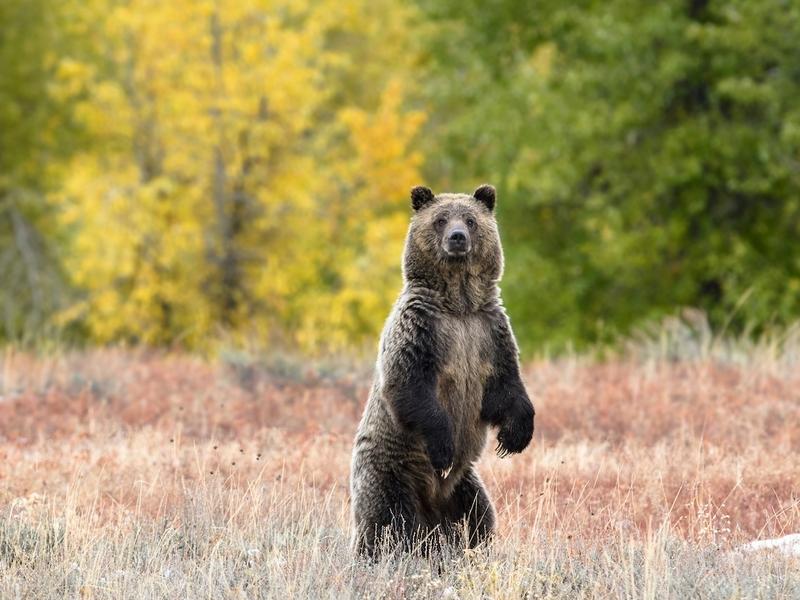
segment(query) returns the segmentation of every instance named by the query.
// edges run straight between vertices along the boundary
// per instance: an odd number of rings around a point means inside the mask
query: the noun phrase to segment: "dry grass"
[[[490,548],[450,558],[441,566],[405,556],[370,566],[352,561],[348,548],[347,478],[351,440],[367,390],[370,369],[308,368],[295,361],[260,363],[238,355],[214,365],[192,357],[140,351],[102,350],[44,358],[8,351],[0,366],[0,598],[172,598],[341,597],[522,598],[526,597],[735,598],[800,597],[800,561],[775,555],[743,555],[731,550],[742,541],[800,531],[800,364],[788,344],[747,347],[691,341],[676,359],[672,338],[637,345],[636,358],[594,362],[577,358],[534,362],[525,371],[538,411],[535,445],[522,455],[501,461],[487,452],[479,467],[499,510],[499,534]]]

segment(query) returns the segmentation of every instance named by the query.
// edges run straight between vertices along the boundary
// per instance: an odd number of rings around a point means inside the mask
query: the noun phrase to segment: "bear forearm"
[[[533,434],[535,411],[521,378],[518,356],[518,349],[507,317],[501,307],[497,306],[493,315],[493,336],[495,347],[495,356],[494,373],[485,384],[481,415],[482,419],[491,424],[499,427],[497,452],[502,456],[522,451],[529,444]]]
[[[440,432],[449,423],[449,418],[440,405],[436,397],[440,354],[436,347],[435,322],[429,306],[423,301],[415,300],[407,303],[397,310],[397,316],[387,337],[392,343],[384,343],[382,361],[384,369],[384,376],[382,384],[383,394],[398,422],[404,428],[428,436],[429,431]]]
[[[447,416],[436,401],[434,389],[424,389],[414,386],[397,392],[387,391],[385,396],[398,424],[404,429],[422,434],[427,430],[433,428]]]
[[[487,382],[484,392],[481,415],[482,419],[493,425],[501,425],[511,411],[522,413],[527,412],[525,407],[530,406],[531,414],[533,410],[532,405],[518,372],[517,373],[494,376]]]
[[[433,390],[423,390],[416,386],[405,388],[402,393],[390,394],[388,399],[393,413],[397,422],[402,429],[413,435],[418,435],[422,438],[434,469],[439,470],[449,467],[452,463],[454,451],[453,430],[450,418],[436,400]]]
[[[455,449],[452,424],[447,414],[442,410],[438,415],[434,416],[432,420],[422,428],[422,433],[432,466],[437,472],[446,469],[452,466]]]
[[[535,411],[518,373],[517,374],[494,378],[487,387],[485,391],[482,418],[489,423],[499,427],[498,436],[497,452],[502,457],[512,453],[522,452],[528,445],[533,437]]]

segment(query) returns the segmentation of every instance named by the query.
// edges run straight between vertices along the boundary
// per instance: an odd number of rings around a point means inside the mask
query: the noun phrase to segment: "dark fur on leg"
[[[501,457],[524,450],[531,441],[534,429],[534,420],[535,412],[521,379],[518,356],[519,352],[507,317],[502,307],[498,307],[490,313],[492,321],[492,335],[495,346],[496,363],[494,373],[485,384],[481,413],[481,417],[491,424],[499,427],[497,451]]]
[[[441,471],[452,466],[454,450],[453,432],[450,418],[438,402],[436,395],[438,357],[443,353],[437,352],[434,316],[422,302],[406,305],[397,317],[393,342],[398,347],[385,355],[391,356],[391,361],[384,365],[384,390],[392,413],[403,428],[422,435],[434,470]]]
[[[406,552],[413,550],[415,541],[419,536],[422,529],[416,515],[416,511],[409,495],[392,485],[389,489],[395,487],[395,493],[390,496],[385,496],[383,502],[374,504],[368,507],[356,507],[361,514],[362,528],[355,539],[355,549],[357,554],[370,560],[375,561],[385,554],[400,550]]]
[[[470,468],[455,488],[451,497],[448,517],[452,524],[454,541],[463,547],[473,548],[486,541],[491,537],[495,524],[495,515],[493,507],[480,479],[474,468]]]

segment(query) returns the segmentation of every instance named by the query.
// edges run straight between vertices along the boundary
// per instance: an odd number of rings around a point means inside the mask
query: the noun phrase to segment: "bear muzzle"
[[[448,231],[444,238],[443,248],[448,257],[464,257],[471,251],[471,243],[468,231],[464,228],[460,227],[456,227]]]

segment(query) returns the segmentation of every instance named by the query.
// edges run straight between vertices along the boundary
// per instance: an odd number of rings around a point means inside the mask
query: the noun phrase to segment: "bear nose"
[[[460,228],[456,228],[447,235],[445,247],[446,252],[450,255],[462,256],[469,252],[470,241],[466,230]]]
[[[460,244],[465,244],[467,240],[466,233],[461,230],[456,230],[451,233],[449,237],[449,241]]]

